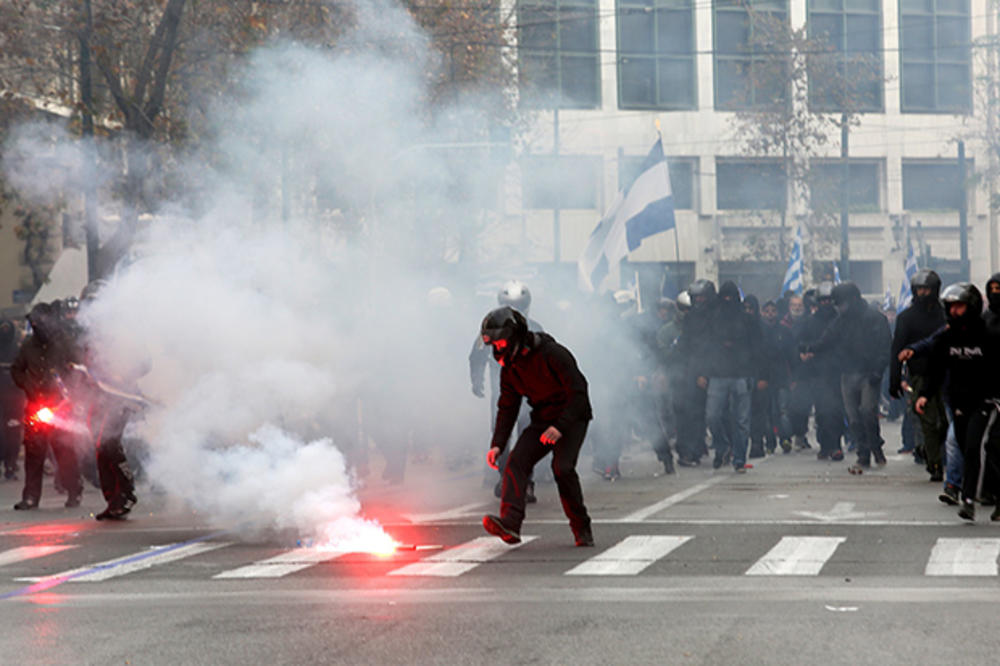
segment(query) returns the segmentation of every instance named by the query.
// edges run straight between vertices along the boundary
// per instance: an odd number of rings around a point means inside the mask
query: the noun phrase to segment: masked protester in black
[[[708,453],[706,442],[706,390],[697,384],[698,374],[696,358],[704,340],[711,330],[717,295],[714,283],[702,278],[694,281],[686,291],[691,304],[681,323],[680,334],[675,344],[675,356],[680,367],[676,370],[679,378],[676,388],[674,404],[677,416],[677,464],[686,467],[699,465],[701,458]]]
[[[988,471],[983,476],[984,492],[997,496],[996,480],[1000,478],[1000,428],[997,417],[1000,406],[1000,337],[989,330],[981,314],[983,302],[980,292],[971,283],[956,283],[944,290],[941,300],[946,312],[948,327],[935,336],[929,358],[927,381],[914,406],[918,414],[924,411],[933,395],[943,387],[947,375],[946,399],[952,411],[956,438],[963,452],[964,464],[961,501],[958,515],[971,522],[975,516],[974,500],[979,480],[981,448],[985,441]],[[990,515],[993,521],[1000,520],[1000,506]]]
[[[0,463],[3,467],[4,480],[17,480],[17,462],[22,441],[22,418],[24,410],[24,394],[14,383],[10,372],[13,361],[18,353],[19,345],[18,332],[14,322],[0,317]]]
[[[489,345],[483,343],[481,336],[477,335],[468,357],[472,393],[479,398],[486,397],[484,377],[488,367],[490,382],[490,423],[491,429],[496,422],[496,406],[500,391],[500,366],[491,355]],[[532,298],[531,293],[527,286],[516,280],[510,280],[503,285],[497,295],[497,301],[500,306],[509,306],[521,312],[525,316],[530,332],[544,332],[543,326],[528,316]],[[517,431],[519,435],[528,425],[530,421],[525,409],[520,411],[517,423]],[[534,481],[530,479],[526,496],[528,504],[536,502],[534,491]],[[499,499],[502,491],[502,477],[495,484],[494,493]],[[506,462],[506,456],[510,453],[506,451],[498,462],[498,467],[502,470]]]
[[[921,269],[911,280],[912,302],[897,318],[891,349],[889,387],[889,394],[895,398],[902,398],[904,391],[901,363],[898,358],[901,350],[931,335],[945,324],[945,313],[939,301],[941,280],[933,270]],[[942,453],[948,426],[943,397],[940,391],[930,396],[923,413],[918,415],[923,437],[923,453],[931,481],[943,481]],[[914,357],[907,362],[908,384],[912,389],[913,401],[923,393],[929,362],[927,358]]]
[[[25,483],[21,500],[13,508],[20,510],[36,509],[41,498],[43,469],[47,451],[50,446],[56,459],[60,484],[68,492],[67,507],[79,506],[82,493],[82,484],[77,453],[73,445],[72,436],[65,430],[40,420],[35,416],[40,408],[47,407],[59,418],[72,409],[72,405],[66,402],[65,378],[71,373],[72,364],[82,361],[72,342],[60,325],[59,311],[50,304],[41,303],[35,306],[27,317],[33,332],[23,343],[11,369],[11,375],[15,383],[24,391],[26,399],[24,444],[25,450]]]
[[[546,333],[530,333],[524,315],[508,306],[491,311],[481,325],[482,340],[492,347],[494,356],[501,365],[501,387],[496,424],[487,462],[495,467],[515,425],[522,398],[527,397],[531,412],[531,425],[520,434],[503,471],[503,483],[500,516],[486,515],[483,520],[485,530],[510,544],[520,543],[520,531],[525,512],[525,492],[532,469],[549,451],[553,452],[552,469],[564,511],[569,520],[577,546],[594,546],[590,518],[584,503],[576,466],[589,422],[593,417],[586,380],[571,353]]]
[[[828,354],[813,358],[803,363],[803,381],[808,383],[808,390],[814,401],[817,438],[819,445],[818,459],[838,461],[844,459],[841,443],[844,427],[843,397],[841,390],[841,370],[835,355]],[[801,342],[807,346],[821,339],[826,330],[837,317],[832,298],[834,286],[830,281],[819,284],[816,293],[817,310],[807,317],[801,332]]]
[[[872,457],[880,467],[886,464],[879,433],[878,406],[882,376],[888,363],[891,340],[888,322],[881,313],[873,309],[864,301],[858,288],[854,283],[846,282],[833,287],[832,298],[838,314],[819,340],[802,346],[803,361],[830,354],[840,368],[842,396],[850,430],[857,447],[857,462],[849,468],[852,473],[860,473],[863,468],[869,467]]]

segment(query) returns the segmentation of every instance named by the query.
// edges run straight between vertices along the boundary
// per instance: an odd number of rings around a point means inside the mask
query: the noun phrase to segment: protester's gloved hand
[[[481,398],[485,398],[485,388],[483,383],[479,382],[472,385],[472,392],[476,397]]]

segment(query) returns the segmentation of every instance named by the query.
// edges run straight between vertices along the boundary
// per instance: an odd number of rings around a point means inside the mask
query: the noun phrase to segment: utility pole
[[[94,135],[93,106],[93,90],[90,42],[93,27],[91,0],[83,0],[82,5],[84,27],[78,34],[79,49],[80,89],[82,112],[82,134],[88,144],[84,147],[86,159],[90,162],[89,167],[90,174],[85,183],[83,191],[84,205],[84,228],[85,232],[88,282],[98,278],[100,269],[98,264],[99,244],[97,225],[97,191],[96,182],[97,172],[96,155],[92,139]]]
[[[561,189],[557,189],[557,195],[556,206],[553,211],[553,240],[554,244],[553,259],[554,263],[558,264],[561,260],[561,228],[560,211],[562,195]],[[553,115],[553,153],[556,162],[557,161],[560,150],[559,109],[558,105],[554,108]]]
[[[841,237],[840,260],[840,272],[842,280],[847,281],[851,280],[851,275],[849,259],[849,211],[850,199],[849,176],[849,127],[847,113],[841,115],[841,159],[842,163],[841,186],[841,206],[840,217]]]
[[[959,200],[960,261],[962,279],[967,282],[970,278],[970,270],[968,248],[967,192],[966,194],[965,147],[964,141],[958,141],[958,159],[957,172]]]

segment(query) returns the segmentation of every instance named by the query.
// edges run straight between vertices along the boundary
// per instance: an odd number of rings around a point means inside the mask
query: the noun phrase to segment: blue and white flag
[[[908,252],[907,259],[904,266],[904,274],[897,302],[897,314],[906,309],[911,303],[912,299],[911,280],[918,271],[917,261],[912,246],[908,246]]]
[[[842,282],[837,262],[833,262],[833,281],[834,285],[840,284]]]
[[[893,299],[891,291],[891,283],[888,283],[886,289],[883,300],[882,309],[883,311],[887,311],[893,308]]]
[[[619,285],[619,265],[629,252],[636,250],[644,239],[655,234],[675,227],[674,207],[668,167],[662,148],[662,140],[658,139],[647,156],[636,179],[620,191],[591,235],[587,245],[578,262],[578,279],[581,289],[588,292],[600,291]],[[608,286],[604,284],[606,278],[610,278]]]
[[[797,228],[794,243],[784,278],[780,296],[784,296],[788,291],[792,291],[798,294],[802,294],[803,290],[802,247],[801,227]]]

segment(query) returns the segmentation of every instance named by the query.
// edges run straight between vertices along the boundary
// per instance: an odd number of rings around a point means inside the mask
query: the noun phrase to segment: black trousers
[[[97,432],[97,467],[102,493],[108,504],[119,508],[134,501],[134,478],[122,445],[122,436],[128,421],[129,412],[125,409],[113,409],[102,413]]]
[[[677,429],[677,435],[676,448],[678,456],[690,460],[698,460],[707,453],[706,442],[706,391],[697,387],[693,380],[680,383],[674,393],[674,401]]]
[[[26,427],[24,436],[25,458],[25,483],[21,499],[37,503],[41,499],[44,465],[48,448],[51,446],[57,465],[57,473],[60,484],[66,489],[70,497],[79,496],[83,490],[77,455],[71,435],[45,426],[40,427]]]
[[[971,501],[976,498],[981,466],[981,450],[985,447],[986,469],[983,478],[982,494],[996,496],[1000,491],[995,485],[1000,477],[1000,420],[997,408],[991,405],[985,407],[955,410],[953,419],[957,441],[962,450],[964,461],[962,487],[962,497]]]
[[[816,429],[820,451],[830,454],[841,449],[841,440],[844,430],[844,406],[840,375],[819,375],[810,380],[812,396],[814,396]]]
[[[551,423],[533,423],[521,433],[509,457],[504,471],[501,505],[501,518],[506,526],[519,531],[525,515],[525,499],[526,487],[534,467],[541,459],[551,452],[553,457],[551,466],[564,511],[575,533],[590,526],[590,519],[585,506],[576,467],[579,454],[586,435],[588,422],[580,421],[570,425],[555,445],[541,444],[540,437]]]
[[[2,471],[13,474],[16,470],[23,434],[22,417],[24,413],[24,395],[20,389],[0,389],[0,462],[4,468]],[[0,367],[0,372],[5,371]]]

